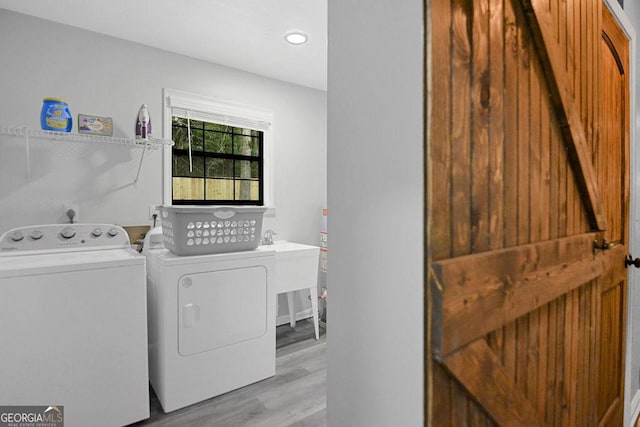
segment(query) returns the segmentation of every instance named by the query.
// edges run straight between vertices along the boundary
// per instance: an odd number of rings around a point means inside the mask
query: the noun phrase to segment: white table
[[[276,252],[277,288],[277,293],[287,293],[287,302],[291,327],[295,327],[296,323],[293,293],[295,291],[308,289],[310,293],[316,341],[319,337],[318,302],[317,285],[319,254],[319,247],[295,243],[281,240],[275,241],[273,247]]]

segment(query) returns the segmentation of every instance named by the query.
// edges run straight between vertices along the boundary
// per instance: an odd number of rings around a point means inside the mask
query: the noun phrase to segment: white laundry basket
[[[199,255],[249,250],[255,249],[260,244],[263,216],[267,208],[254,206],[164,206],[160,208],[163,239],[165,247],[177,255]]]

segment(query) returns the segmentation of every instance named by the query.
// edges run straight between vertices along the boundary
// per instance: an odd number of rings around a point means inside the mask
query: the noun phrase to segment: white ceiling
[[[163,49],[169,51],[281,80],[322,90],[327,89],[327,0],[93,0],[0,0],[0,7],[22,13]],[[309,35],[309,41],[305,45],[295,46],[284,41],[284,34],[292,30],[301,30]]]

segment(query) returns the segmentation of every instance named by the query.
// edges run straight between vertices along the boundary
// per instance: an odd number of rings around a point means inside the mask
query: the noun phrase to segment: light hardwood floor
[[[322,327],[319,341],[314,340],[313,321],[308,320],[298,321],[295,330],[286,325],[278,326],[276,333],[276,375],[265,380],[168,414],[164,414],[152,389],[150,389],[151,401],[151,417],[133,426],[173,427],[202,427],[206,426],[235,427],[253,426],[268,427],[315,427],[326,426],[326,336]]]

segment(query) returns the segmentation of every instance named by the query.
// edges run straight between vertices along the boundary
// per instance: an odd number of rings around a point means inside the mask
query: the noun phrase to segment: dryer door
[[[261,265],[252,267],[232,269],[185,275],[180,278],[178,284],[178,317],[179,353],[184,356],[188,356],[260,337],[267,332],[267,269]]]

